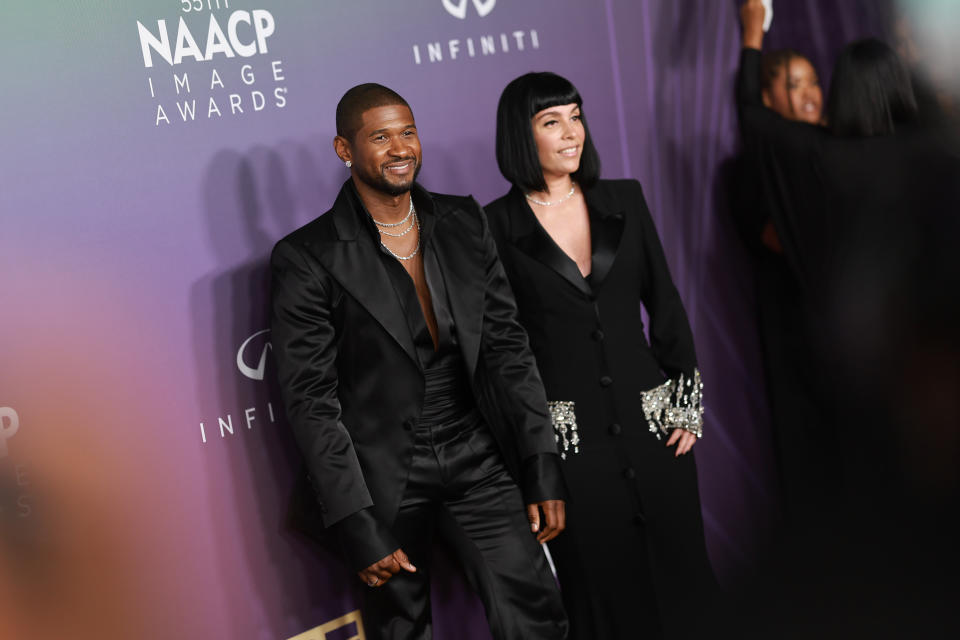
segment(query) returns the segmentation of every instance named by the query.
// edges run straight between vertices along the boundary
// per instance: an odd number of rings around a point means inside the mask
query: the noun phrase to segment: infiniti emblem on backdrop
[[[468,6],[468,0],[442,0],[443,5],[449,14],[459,19],[465,19],[467,14]],[[471,0],[479,16],[484,17],[492,11],[496,3],[496,0]]]
[[[259,336],[264,336],[269,333],[271,329],[265,329],[255,333],[247,338],[240,346],[236,355],[236,364],[240,372],[248,378],[259,381],[264,379],[267,355],[272,348],[270,341],[265,337],[258,340]]]

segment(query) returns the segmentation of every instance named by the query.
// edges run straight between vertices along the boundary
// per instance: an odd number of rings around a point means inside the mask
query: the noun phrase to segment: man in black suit
[[[421,165],[421,150],[411,109],[402,97],[382,85],[366,84],[349,89],[338,105],[335,151],[351,172],[330,211],[281,240],[273,251],[273,347],[288,417],[311,477],[325,526],[336,531],[348,562],[368,586],[362,611],[367,635],[372,638],[430,638],[429,580],[426,569],[435,532],[450,543],[483,601],[494,638],[557,639],[566,637],[567,624],[558,591],[539,543],[554,538],[564,527],[563,487],[556,446],[543,387],[482,210],[472,198],[430,194],[414,182]]]

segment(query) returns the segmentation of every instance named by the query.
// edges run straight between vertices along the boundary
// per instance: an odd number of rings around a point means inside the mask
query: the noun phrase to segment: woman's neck
[[[545,191],[532,191],[529,195],[541,200],[551,201],[563,197],[569,193],[573,185],[571,174],[565,174],[557,176],[552,176],[544,175],[544,180],[547,187]]]

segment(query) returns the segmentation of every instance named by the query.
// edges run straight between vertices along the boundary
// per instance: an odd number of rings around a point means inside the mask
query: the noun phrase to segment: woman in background
[[[552,73],[530,73],[513,80],[504,90],[498,105],[496,151],[500,170],[513,186],[508,193],[485,208],[545,385],[568,484],[567,530],[550,545],[571,624],[571,639],[691,638],[717,588],[705,549],[695,463],[690,451],[702,432],[701,383],[689,324],[638,181],[599,181],[599,161],[583,116],[581,96],[569,81]],[[644,336],[641,304],[650,316],[650,344]]]
[[[732,213],[741,236],[751,255],[756,283],[757,317],[770,410],[781,501],[788,522],[804,518],[809,511],[810,487],[819,481],[813,462],[823,419],[814,391],[816,372],[810,360],[811,347],[804,330],[801,287],[798,276],[785,255],[779,236],[789,237],[789,231],[778,230],[762,190],[763,151],[752,136],[745,136],[743,153],[737,158],[732,189]],[[790,48],[763,53],[759,65],[758,79],[762,106],[786,120],[801,123],[815,136],[823,119],[823,97],[816,69],[808,58]]]
[[[910,486],[906,477],[930,467],[904,468],[920,461],[913,449],[944,450],[929,440],[956,436],[952,429],[924,430],[924,422],[953,412],[933,409],[947,395],[942,384],[951,378],[935,372],[957,366],[956,353],[950,345],[956,341],[958,257],[955,245],[960,219],[960,159],[931,129],[917,124],[918,111],[908,70],[891,47],[873,38],[848,43],[835,63],[826,111],[827,129],[784,120],[763,107],[758,75],[763,37],[763,8],[759,0],[749,0],[742,5],[743,46],[737,90],[738,108],[742,134],[761,150],[763,162],[758,184],[777,227],[786,257],[798,275],[803,293],[804,321],[817,381],[818,403],[826,411],[810,462],[817,483],[811,485],[810,503],[818,505],[805,524],[817,526],[832,503],[846,500],[862,507],[875,500],[874,514],[896,514],[890,499]],[[848,504],[836,509],[849,514]]]
[[[821,481],[817,509],[792,529],[745,598],[743,617],[760,631],[740,637],[956,637],[957,582],[960,481],[960,424],[956,390],[960,379],[960,264],[956,244],[960,229],[960,162],[929,127],[917,127],[917,107],[908,71],[891,47],[873,38],[851,42],[840,53],[832,75],[824,130],[784,119],[764,107],[759,83],[764,9],[759,0],[748,0],[742,5],[743,45],[737,92],[741,131],[763,154],[758,183],[788,259],[801,281],[806,328],[826,416],[810,466]]]
[[[899,259],[909,253],[914,209],[931,209],[921,203],[935,193],[939,164],[927,139],[912,128],[917,111],[909,76],[893,49],[875,38],[847,44],[836,61],[826,109],[826,128],[788,120],[766,108],[761,82],[764,7],[758,0],[749,0],[742,5],[743,46],[736,90],[739,121],[744,143],[759,160],[754,191],[760,194],[800,293],[799,317],[791,322],[801,328],[806,353],[796,374],[808,387],[816,420],[793,419],[794,430],[778,445],[780,460],[794,463],[782,477],[790,481],[787,506],[793,526],[814,525],[849,473],[851,459],[864,449],[862,417],[855,391],[861,383],[892,367],[882,359],[892,351],[884,338],[867,347],[864,341],[884,335],[883,324],[894,316],[888,313],[869,319],[855,316],[878,298],[855,302],[858,297],[887,286],[884,275],[900,268]],[[851,277],[861,278],[868,273],[877,275],[847,292]]]
[[[764,105],[787,119],[815,125],[822,124],[822,115],[823,99],[817,71],[809,58],[792,49],[782,49],[763,54],[760,72],[761,94]]]
[[[737,84],[737,107],[743,141],[760,155],[761,174],[756,185],[775,228],[785,256],[805,290],[823,287],[831,251],[844,239],[839,235],[858,215],[903,210],[908,199],[918,197],[917,184],[908,184],[896,176],[916,175],[933,150],[929,140],[914,130],[917,108],[909,76],[893,49],[876,39],[867,39],[848,44],[837,59],[826,109],[826,128],[781,117],[768,107],[767,92],[763,91],[762,20],[764,9],[760,0],[749,0],[742,5],[743,46]]]

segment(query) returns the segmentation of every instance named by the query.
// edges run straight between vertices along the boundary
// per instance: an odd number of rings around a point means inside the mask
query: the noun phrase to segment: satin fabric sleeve
[[[667,377],[675,380],[681,373],[688,378],[692,376],[697,365],[693,336],[681,297],[672,279],[662,246],[639,183],[634,181],[632,185],[636,192],[630,196],[638,214],[638,225],[643,256],[640,279],[641,287],[640,298],[649,315],[650,323],[650,346],[654,356]]]
[[[471,199],[472,206],[476,207],[481,223],[481,243],[485,278],[483,284],[485,290],[481,345],[481,356],[490,374],[490,382],[496,386],[496,394],[502,415],[512,430],[521,465],[521,489],[528,504],[550,499],[565,499],[566,494],[554,432],[547,406],[545,391],[529,343],[527,334],[517,320],[517,306],[493,239],[485,214],[479,204]]]
[[[526,503],[530,504],[550,500],[565,500],[568,494],[561,470],[559,454],[554,453],[540,453],[529,457],[522,462],[522,472],[521,489]]]
[[[332,315],[336,303],[330,294],[333,284],[319,265],[292,243],[281,241],[275,248],[271,258],[272,280],[272,345],[286,415],[306,464],[318,501],[324,525],[328,527],[373,505],[349,432],[341,420],[341,409],[337,394],[336,342],[337,338]],[[383,526],[371,526],[367,523],[364,529],[376,536],[369,540],[348,533],[358,528],[338,530],[348,559],[362,568],[390,554],[399,546]]]
[[[357,572],[364,569],[393,553],[400,545],[386,527],[374,514],[372,508],[366,508],[349,515],[336,523],[332,527],[336,534],[348,566]]]

